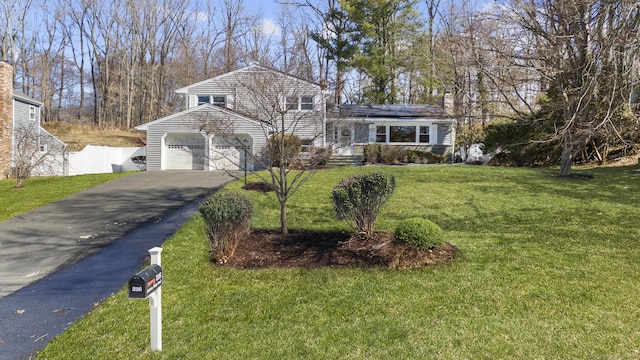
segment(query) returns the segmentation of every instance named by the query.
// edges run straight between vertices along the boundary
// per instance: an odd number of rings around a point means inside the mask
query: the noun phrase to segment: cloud
[[[280,26],[277,24],[272,20],[268,18],[263,18],[260,22],[259,26],[262,33],[266,36],[280,36],[282,32]]]
[[[199,12],[196,12],[192,15],[194,18],[196,22],[203,22],[207,21],[209,16],[208,15],[207,13],[202,11],[197,11]]]

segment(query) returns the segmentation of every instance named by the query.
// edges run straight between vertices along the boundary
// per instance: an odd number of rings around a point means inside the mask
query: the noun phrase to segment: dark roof
[[[13,99],[22,101],[22,102],[37,106],[42,106],[41,102],[36,100],[22,92],[14,89],[12,92]]]
[[[371,104],[365,105],[343,104],[339,106],[341,117],[386,117],[390,118],[399,117],[431,117],[435,116],[440,117],[448,115],[443,110],[443,109],[437,106],[420,104],[404,105],[383,105]]]

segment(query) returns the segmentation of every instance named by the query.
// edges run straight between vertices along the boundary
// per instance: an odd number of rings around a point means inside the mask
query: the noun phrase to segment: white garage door
[[[240,153],[237,148],[230,145],[224,145],[214,144],[212,147],[212,152],[210,165],[210,169],[215,170],[240,170]]]
[[[199,134],[167,134],[165,141],[164,153],[165,169],[183,169],[204,170],[205,156],[205,138]]]

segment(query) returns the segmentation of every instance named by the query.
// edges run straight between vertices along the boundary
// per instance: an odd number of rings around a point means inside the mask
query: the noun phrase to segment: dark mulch
[[[243,186],[244,191],[245,190],[255,191],[262,192],[270,192],[275,190],[273,185],[271,184],[266,183],[262,182],[250,182]]]
[[[410,244],[400,242],[395,240],[393,234],[385,233],[376,233],[374,238],[365,240],[356,235],[342,232],[295,232],[283,235],[276,231],[255,231],[241,241],[234,254],[223,266],[238,268],[295,267],[311,268],[330,267],[374,267],[397,268],[414,268],[451,262],[458,256],[459,252],[455,246],[445,242],[441,247],[429,250],[421,250]]]

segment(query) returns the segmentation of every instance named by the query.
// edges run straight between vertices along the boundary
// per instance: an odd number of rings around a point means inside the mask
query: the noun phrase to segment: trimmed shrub
[[[373,164],[380,163],[381,161],[382,153],[381,146],[378,144],[368,144],[363,147],[363,161],[366,163]]]
[[[401,221],[397,226],[394,232],[396,239],[412,244],[421,249],[428,249],[437,247],[442,244],[442,230],[438,225],[427,219],[421,218],[410,218]]]
[[[272,135],[268,141],[268,146],[271,166],[275,167],[286,166],[298,159],[302,151],[302,141],[298,136],[291,134]]]
[[[206,231],[210,246],[210,255],[212,260],[219,263],[225,263],[233,254],[242,237],[248,235],[250,228],[250,222],[253,210],[251,201],[241,194],[233,193],[217,193],[200,206],[199,210],[205,222]]]
[[[409,150],[406,155],[406,159],[407,163],[415,163],[419,161],[420,159],[419,154],[418,156],[417,151],[413,150]]]
[[[330,145],[326,147],[309,147],[309,155],[307,161],[310,167],[325,166],[328,162],[333,152],[333,147]]]
[[[374,164],[379,163],[391,165],[405,163],[421,163],[425,164],[430,163],[444,163],[447,158],[443,155],[435,154],[431,152],[413,149],[410,150],[406,147],[395,145],[368,144],[363,147],[363,160],[365,163]]]
[[[341,180],[332,190],[332,199],[334,206],[334,211],[339,219],[346,219],[351,221],[358,233],[362,234],[366,237],[371,237],[373,234],[376,220],[380,210],[392,194],[395,188],[395,179],[393,176],[378,172],[354,175]]]
[[[407,162],[412,163],[421,163],[425,164],[432,163],[441,163],[445,162],[445,156],[436,154],[429,152],[418,150],[409,150],[406,156]]]
[[[387,145],[382,147],[382,162],[385,164],[394,165],[404,163],[408,151],[404,147],[400,146],[391,146]]]

